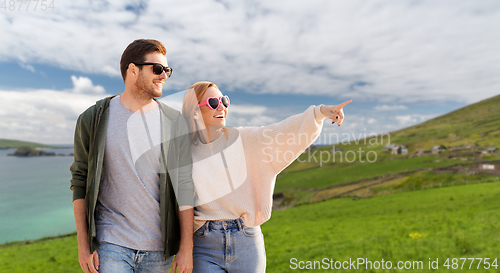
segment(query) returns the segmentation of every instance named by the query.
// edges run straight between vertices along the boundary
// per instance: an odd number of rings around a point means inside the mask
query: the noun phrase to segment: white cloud
[[[36,71],[34,67],[30,65],[22,63],[18,64],[23,68],[32,72],[35,73]]]
[[[260,115],[264,113],[268,108],[263,106],[253,105],[245,104],[247,105],[237,105],[231,104],[231,110],[230,108],[231,113],[235,114],[246,115]]]
[[[389,105],[383,104],[385,105],[378,105],[374,107],[374,110],[381,111],[390,111],[401,110],[405,110],[409,108],[404,105]]]
[[[73,76],[74,87],[71,92],[56,90],[0,90],[0,138],[16,139],[53,144],[67,144],[72,143],[75,126],[77,118],[84,110],[93,105],[96,101],[105,97],[104,92],[74,91],[82,89],[93,87],[90,78],[77,78]],[[236,105],[232,104],[228,116],[227,126],[261,126],[279,121],[273,113],[273,109],[250,104],[242,105]],[[160,100],[180,112],[185,91],[162,97]]]
[[[182,111],[182,105],[184,97],[186,93],[186,90],[179,92],[165,96],[158,100],[166,104],[179,112]]]
[[[169,62],[174,69],[174,75],[169,81],[169,88],[181,90],[202,79],[208,79],[228,89],[259,93],[287,93],[325,95],[366,100],[374,100],[384,104],[424,101],[441,101],[474,102],[497,94],[500,87],[500,79],[497,74],[500,57],[496,50],[500,47],[500,36],[495,35],[500,17],[500,3],[496,1],[369,1],[235,1],[149,1],[139,10],[128,9],[134,2],[113,0],[102,2],[79,1],[58,2],[54,12],[1,12],[0,60],[16,60],[24,62],[50,64],[78,71],[119,76],[119,60],[123,50],[132,40],[143,37],[159,39],[167,45]]]
[[[47,143],[72,143],[73,135],[77,117],[81,113],[87,108],[92,105],[99,99],[105,97],[102,95],[77,94],[53,90],[34,90],[12,91],[0,90],[0,138],[17,139]]]
[[[256,113],[255,114],[247,113],[239,113],[229,111],[227,121],[227,126],[237,127],[242,126],[263,126],[271,124],[280,121],[276,118],[268,115]]]
[[[73,75],[71,77],[74,87],[72,90],[73,93],[86,94],[103,94],[105,93],[105,89],[101,86],[100,85],[94,86],[92,82],[89,78],[85,77],[77,77]]]
[[[416,114],[412,114],[410,115],[398,115],[394,117],[395,120],[399,122],[400,129],[401,128],[402,128],[417,124],[426,120],[428,120],[436,116],[437,115],[428,115]]]
[[[72,143],[75,125],[78,116],[86,109],[105,96],[103,87],[97,86],[93,86],[91,80],[87,78],[77,78],[72,76],[74,87],[71,92],[56,90],[48,90],[44,89],[34,90],[0,90],[0,138],[16,139],[46,143],[64,144],[68,143]]]
[[[114,0],[103,2],[77,0],[57,2],[54,12],[0,12],[0,61],[13,61],[28,71],[45,73],[35,70],[36,64],[46,64],[74,71],[120,77],[119,64],[121,53],[130,42],[138,38],[153,38],[164,42],[167,47],[169,65],[174,68],[174,75],[166,82],[169,90],[184,90],[198,80],[210,80],[226,91],[243,91],[253,93],[320,95],[371,103],[377,117],[348,114],[346,121],[341,127],[324,126],[326,131],[361,133],[367,131],[381,133],[412,125],[433,117],[429,115],[401,114],[400,110],[408,110],[405,105],[423,101],[471,103],[496,95],[500,89],[499,67],[500,61],[500,36],[495,35],[500,17],[500,2],[484,0],[459,2],[455,1],[331,1],[327,0],[295,1],[145,1],[141,9],[129,10],[135,2]],[[78,114],[104,95],[104,87],[93,84],[89,78],[72,76],[74,88],[66,90],[0,90],[0,137],[29,139],[51,142],[71,142],[74,122]],[[264,125],[282,120],[289,113],[262,106],[232,104],[227,125]],[[166,103],[180,110],[183,96],[162,98]],[[57,133],[47,137],[49,130]]]

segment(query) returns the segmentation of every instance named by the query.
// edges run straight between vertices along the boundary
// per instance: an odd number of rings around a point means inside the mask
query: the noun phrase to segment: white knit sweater
[[[313,143],[320,134],[325,116],[320,112],[320,106],[311,106],[305,112],[290,117],[281,122],[261,127],[249,127],[227,128],[226,135],[222,135],[211,143],[205,144],[199,143],[192,146],[193,167],[192,172],[195,189],[195,215],[194,232],[198,229],[208,220],[227,220],[236,219],[241,217],[247,226],[259,226],[270,218],[272,207],[272,196],[277,174],[292,162],[308,147]]]

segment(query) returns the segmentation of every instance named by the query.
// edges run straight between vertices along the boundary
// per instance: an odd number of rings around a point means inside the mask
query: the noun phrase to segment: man
[[[187,124],[180,113],[153,98],[161,96],[164,82],[172,74],[172,69],[167,66],[166,49],[160,41],[140,39],[133,42],[123,52],[120,64],[126,90],[120,95],[109,97],[99,101],[79,116],[75,131],[74,154],[75,160],[71,167],[74,215],[77,229],[79,260],[82,270],[87,273],[126,272],[168,272],[170,267],[179,272],[191,272],[192,266],[193,194],[193,184],[191,176],[191,154]]]

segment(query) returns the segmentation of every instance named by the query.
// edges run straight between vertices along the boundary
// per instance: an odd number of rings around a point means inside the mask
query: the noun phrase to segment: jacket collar
[[[180,114],[180,112],[172,108],[160,101],[156,99],[154,99],[158,104],[160,109],[165,116],[173,122],[175,122],[178,118]],[[118,94],[110,96],[109,96],[100,100],[99,99],[96,103],[97,110],[102,108],[102,111],[104,111],[109,107],[109,103],[111,99],[119,95]]]

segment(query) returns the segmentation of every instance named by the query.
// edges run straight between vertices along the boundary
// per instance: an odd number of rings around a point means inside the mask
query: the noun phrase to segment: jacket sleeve
[[[88,169],[88,159],[90,138],[89,129],[89,125],[85,123],[83,118],[84,114],[81,114],[78,119],[76,125],[74,139],[74,161],[70,167],[71,177],[71,184],[70,188],[73,192],[73,201],[77,199],[81,199],[85,198],[86,194],[86,188]]]
[[[262,163],[271,164],[276,174],[280,172],[296,159],[297,157],[315,141],[321,132],[323,125],[323,121],[325,117],[320,110],[320,106],[310,106],[305,112],[290,117],[280,122],[260,127],[257,132],[258,143],[261,143]]]
[[[192,165],[191,146],[191,142],[188,127],[186,122],[182,114],[179,118],[179,125],[178,123],[180,134],[178,139],[179,147],[179,166],[178,180],[177,197],[178,205],[181,210],[194,207],[194,185],[192,177]]]

